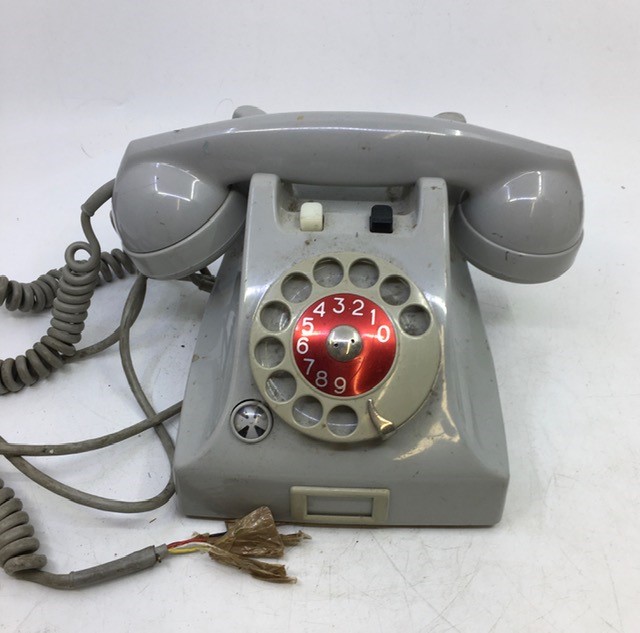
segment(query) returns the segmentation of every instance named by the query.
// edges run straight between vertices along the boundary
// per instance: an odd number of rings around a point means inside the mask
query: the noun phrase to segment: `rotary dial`
[[[333,442],[356,442],[389,437],[418,411],[431,391],[440,365],[440,336],[431,307],[426,297],[402,270],[387,261],[357,253],[342,252],[308,259],[295,264],[267,289],[257,307],[249,342],[249,357],[255,384],[265,402],[278,418],[300,432],[319,440]]]

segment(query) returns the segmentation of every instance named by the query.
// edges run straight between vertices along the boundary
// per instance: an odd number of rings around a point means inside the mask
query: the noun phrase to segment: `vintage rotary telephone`
[[[196,517],[234,518],[265,504],[280,521],[365,525],[491,525],[501,518],[508,480],[507,452],[494,369],[466,261],[506,281],[533,283],[551,280],[570,268],[582,239],[582,193],[573,158],[564,150],[469,125],[460,114],[446,113],[435,118],[373,113],[317,112],[270,115],[244,106],[228,121],[166,133],[130,143],[114,182],[97,191],[84,207],[83,222],[89,243],[68,251],[64,301],[80,296],[77,314],[89,308],[76,279],[98,265],[88,217],[112,195],[112,219],[127,255],[119,254],[120,267],[134,265],[144,278],[208,280],[207,265],[224,255],[202,322],[183,403],[173,468],[175,484],[183,512]],[[45,341],[20,360],[3,362],[0,389],[12,392],[44,375],[63,358],[73,358],[78,335],[72,327],[72,336],[57,347]],[[141,291],[131,296],[117,338],[126,339],[123,360],[127,357],[128,329],[140,306]],[[165,418],[138,397],[152,425]],[[91,254],[84,266],[73,255],[84,248]],[[54,313],[54,328],[69,322]],[[127,373],[134,392],[141,386]]]

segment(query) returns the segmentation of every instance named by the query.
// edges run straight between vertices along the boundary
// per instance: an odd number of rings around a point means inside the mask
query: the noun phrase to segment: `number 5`
[[[304,317],[302,321],[302,329],[301,334],[304,336],[308,336],[312,334],[314,330],[313,317]]]

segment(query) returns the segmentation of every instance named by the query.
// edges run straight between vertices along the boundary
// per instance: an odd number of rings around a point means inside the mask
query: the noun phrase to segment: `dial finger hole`
[[[257,361],[263,368],[273,368],[280,364],[284,357],[285,351],[283,344],[277,339],[273,337],[267,337],[258,342],[255,349],[254,354]]]
[[[336,259],[330,258],[323,258],[315,264],[313,271],[313,275],[316,282],[323,287],[333,287],[337,285],[342,281],[344,274],[343,267]]]
[[[396,275],[392,275],[384,279],[380,287],[380,295],[385,302],[391,305],[397,306],[401,305],[407,301],[410,295],[410,287],[407,281],[401,277]]]
[[[270,375],[266,382],[266,391],[268,396],[273,400],[277,402],[285,402],[289,400],[294,396],[296,389],[296,380],[289,372],[283,371],[277,371]]]
[[[292,410],[293,416],[295,421],[302,426],[307,427],[315,426],[321,420],[323,412],[323,407],[319,400],[311,396],[303,396],[294,403]]]
[[[268,330],[274,332],[279,332],[285,329],[289,323],[291,318],[289,309],[284,303],[275,301],[269,303],[262,308],[260,315],[260,319],[263,326]]]
[[[374,286],[377,282],[379,278],[379,269],[373,261],[366,259],[359,259],[352,264],[349,270],[349,279],[357,288],[368,288]]]
[[[344,437],[352,434],[356,429],[358,422],[358,417],[354,410],[347,406],[342,405],[336,407],[330,411],[327,417],[327,427],[336,436]]]
[[[299,303],[306,300],[310,296],[312,287],[311,282],[307,276],[301,273],[292,273],[285,278],[282,284],[281,289],[283,296],[289,301],[293,303]]]
[[[405,333],[412,336],[419,336],[425,333],[429,327],[431,322],[431,318],[429,313],[423,306],[417,305],[410,305],[402,310],[399,319],[400,326]]]

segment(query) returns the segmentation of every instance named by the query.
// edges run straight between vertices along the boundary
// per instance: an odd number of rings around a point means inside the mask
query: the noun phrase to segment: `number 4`
[[[322,301],[313,309],[313,313],[318,314],[321,318],[324,317],[326,311],[325,308],[325,303],[326,302]]]

